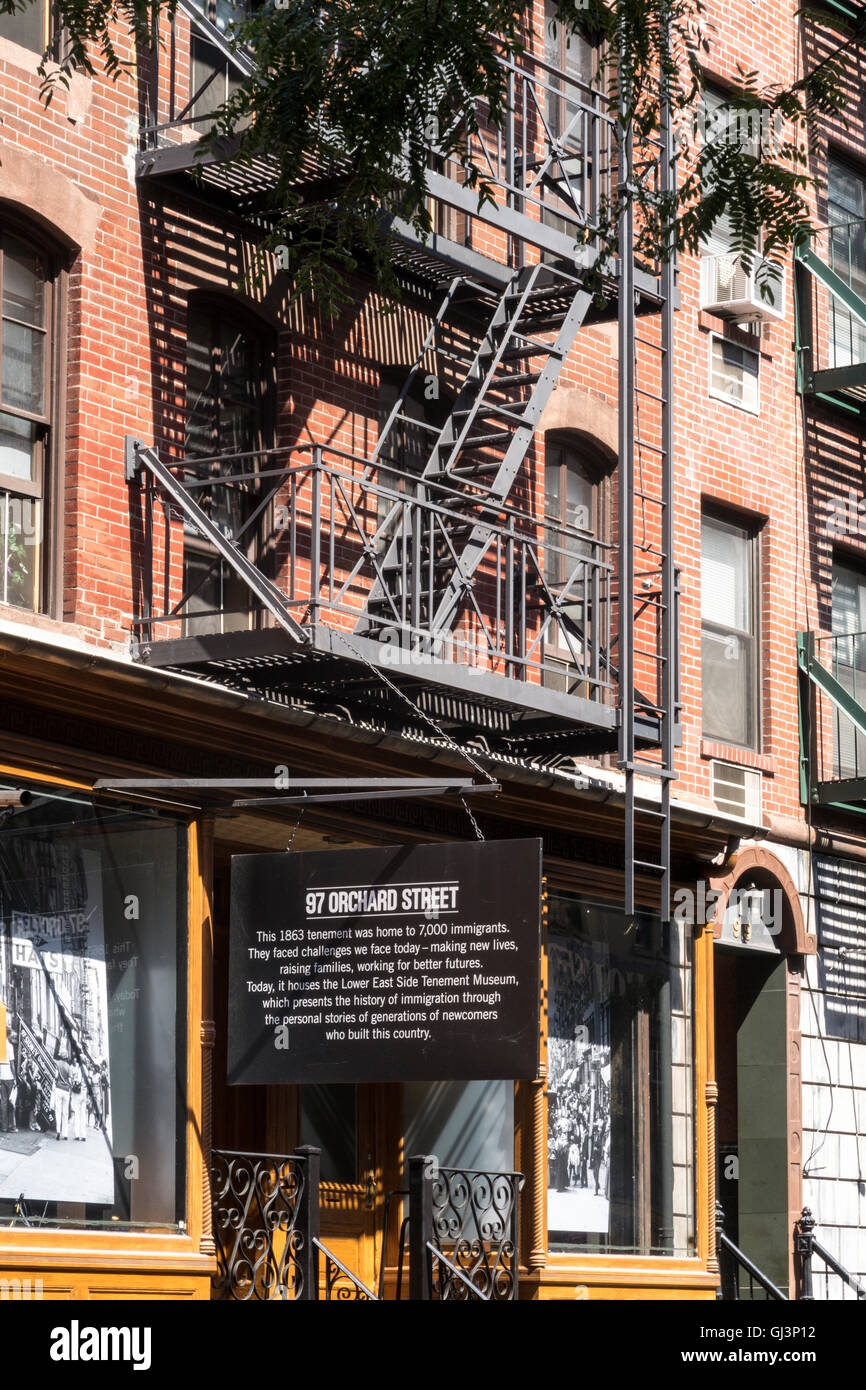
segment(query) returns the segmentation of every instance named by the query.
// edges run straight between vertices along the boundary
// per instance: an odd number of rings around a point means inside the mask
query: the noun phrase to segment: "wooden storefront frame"
[[[515,1164],[526,1176],[521,1213],[522,1245],[525,1253],[521,1270],[521,1296],[531,1299],[682,1299],[715,1300],[718,1283],[718,1263],[715,1244],[716,1160],[716,1100],[714,1037],[713,926],[693,927],[693,1067],[695,1233],[696,1253],[693,1257],[582,1255],[550,1253],[547,1235],[547,1025],[548,958],[545,928],[542,957],[542,1019],[539,1079],[516,1084]]]
[[[68,1273],[63,1285],[99,1297],[183,1297],[208,1298],[214,1262],[207,1161],[212,1127],[210,1089],[213,1059],[212,947],[213,819],[188,809],[189,890],[187,1083],[187,1231],[180,1233],[65,1231],[47,1233],[5,1230],[0,1238],[0,1270],[38,1277],[48,1270]],[[712,1027],[712,942],[703,931],[695,936],[693,997],[696,1255],[689,1258],[550,1254],[546,1234],[546,1078],[517,1084],[515,1098],[515,1166],[527,1175],[522,1206],[522,1296],[541,1299],[585,1297],[618,1298],[714,1298],[717,1279],[714,1245],[715,1159],[715,1084]],[[51,663],[50,708],[73,720],[83,702],[105,729],[134,726],[147,735],[163,732],[167,709],[176,712],[173,746],[201,746],[201,708],[193,719],[189,689],[181,684],[176,693],[148,690],[148,673],[124,673],[116,691],[122,704],[108,708],[112,682],[91,691],[95,672],[63,672],[56,658]],[[91,793],[95,776],[155,775],[162,767],[128,753],[86,751],[73,740],[58,743],[31,732],[10,733],[0,774]],[[263,720],[259,710],[248,750],[257,762],[300,757],[302,767],[323,771],[365,772],[379,754],[350,744],[337,750],[291,725]],[[581,808],[543,790],[506,785],[497,813],[501,823],[561,827],[563,815],[575,815],[574,832],[579,841]],[[335,807],[315,818],[323,832],[342,833],[363,828],[370,843],[449,839],[454,832],[445,827],[361,820]],[[545,872],[564,892],[617,894],[617,869],[566,857],[555,849],[545,855]],[[207,703],[208,748],[213,758],[237,748],[238,710]],[[394,771],[417,772],[417,749],[393,755]],[[5,659],[5,672],[12,680],[23,659],[16,654]],[[44,683],[36,704],[49,702],[49,689]],[[616,814],[604,811],[615,836]]]
[[[209,1105],[203,1103],[208,1075],[212,1022],[207,1029],[202,1010],[210,989],[211,932],[209,863],[213,835],[202,817],[173,806],[172,813],[187,824],[186,1053],[186,1133],[185,1230],[176,1232],[63,1227],[25,1228],[4,1226],[0,1231],[0,1276],[31,1281],[45,1299],[131,1298],[210,1299],[210,1279],[216,1267],[211,1226],[210,1191],[207,1167],[209,1136]],[[49,774],[29,764],[0,763],[0,778],[31,783],[35,782],[93,795],[92,783],[58,773]]]

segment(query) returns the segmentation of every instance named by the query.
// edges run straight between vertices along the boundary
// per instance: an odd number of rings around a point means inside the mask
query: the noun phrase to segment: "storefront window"
[[[548,941],[548,1227],[551,1250],[649,1255],[694,1254],[691,1118],[690,964],[684,930],[673,923],[664,927],[647,915],[628,928],[620,909],[564,895],[550,897]]]
[[[186,917],[186,827],[180,820],[149,809],[93,801],[84,795],[16,785],[0,788],[0,1217],[13,1223],[133,1226],[179,1229],[184,1218],[186,1084],[185,983]]]
[[[472,1080],[404,1084],[404,1152],[406,1160],[417,1154],[435,1155],[442,1166],[493,1172],[514,1170],[514,1083],[509,1081]]]

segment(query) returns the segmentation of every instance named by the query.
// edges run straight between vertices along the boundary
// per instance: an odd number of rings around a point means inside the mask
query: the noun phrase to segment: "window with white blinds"
[[[752,531],[706,513],[702,520],[701,563],[702,623],[702,730],[704,737],[731,745],[758,748],[757,595],[757,540]]]
[[[861,298],[866,299],[866,175],[831,155],[828,161],[828,202],[829,250],[831,267]],[[866,362],[866,329],[836,297],[830,295],[830,368],[836,368]]]
[[[835,639],[833,643],[833,674],[842,687],[862,705],[866,705],[866,575],[836,561],[833,568],[832,591],[832,629]],[[840,779],[866,776],[866,738],[856,730],[850,719],[839,711],[834,714],[834,775]]]

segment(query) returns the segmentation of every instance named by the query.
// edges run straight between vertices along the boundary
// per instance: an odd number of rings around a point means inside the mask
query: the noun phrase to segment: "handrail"
[[[836,1260],[834,1256],[818,1241],[813,1236],[812,1243],[812,1251],[820,1257],[829,1267],[836,1274],[850,1287],[854,1290],[858,1299],[866,1299],[866,1290],[850,1272]]]
[[[852,1288],[858,1300],[866,1300],[866,1289],[859,1282],[814,1236],[814,1230],[817,1224],[809,1208],[805,1206],[794,1228],[794,1252],[799,1257],[801,1270],[802,1291],[800,1297],[802,1301],[814,1301],[812,1268],[811,1264],[813,1255],[817,1255],[848,1287]]]
[[[472,1296],[482,1301],[491,1301],[489,1295],[482,1292],[463,1271],[449,1260],[429,1239],[426,1243],[426,1248],[432,1253],[434,1257],[447,1267],[451,1273],[457,1276],[459,1280],[471,1290]],[[479,1171],[477,1170],[465,1170],[469,1171]]]
[[[315,1235],[312,1240],[312,1244],[326,1257],[326,1261],[336,1266],[343,1275],[347,1277],[364,1298],[370,1301],[380,1301],[379,1297],[363,1283],[363,1281],[344,1265],[340,1259]],[[326,1298],[330,1299],[331,1280],[326,1274]]]
[[[750,1280],[754,1280],[763,1288],[770,1298],[780,1301],[791,1301],[772,1282],[744,1253],[722,1230],[717,1230],[717,1245],[729,1253],[737,1265],[744,1269],[749,1276]],[[738,1296],[735,1291],[734,1298]]]
[[[368,457],[333,446],[313,443],[214,456],[173,458],[163,461],[163,467],[170,471],[194,472],[200,468],[237,460],[260,458],[283,454],[299,455],[300,461],[282,468],[262,469],[225,476],[204,476],[193,481],[184,478],[183,485],[186,490],[218,488],[240,483],[258,482],[279,477],[288,480],[314,467],[343,478],[373,495],[404,503],[416,503],[427,510],[434,510],[444,517],[465,522],[466,514],[449,510],[448,502],[469,506],[475,511],[495,513],[510,520],[523,521],[543,531],[549,531],[562,538],[591,542],[598,552],[613,552],[613,543],[599,539],[589,531],[571,524],[528,512],[507,502],[492,502],[483,494],[470,494],[384,461],[379,462],[379,469],[389,477],[442,494],[442,500],[414,497],[385,482],[342,471],[326,459],[325,455],[369,467]],[[492,519],[485,523],[497,529],[501,524]]]

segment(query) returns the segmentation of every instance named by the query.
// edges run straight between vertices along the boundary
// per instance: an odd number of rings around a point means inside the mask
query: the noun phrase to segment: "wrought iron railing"
[[[410,1206],[409,1229],[410,1269],[410,1299],[442,1301],[512,1301],[518,1298],[519,1274],[519,1197],[524,1181],[523,1174],[440,1168],[433,1156],[416,1156],[410,1159]]]
[[[799,1290],[798,1296],[801,1301],[814,1301],[813,1258],[821,1260],[829,1273],[836,1276],[841,1280],[843,1287],[851,1290],[856,1300],[866,1300],[866,1289],[814,1235],[816,1222],[809,1208],[805,1207],[795,1227],[794,1249],[798,1262]]]
[[[307,1148],[290,1155],[273,1155],[214,1150],[212,1154],[212,1182],[213,1222],[218,1270],[213,1289],[214,1298],[238,1301],[309,1300],[317,1298],[318,1271],[314,1240],[318,1226],[319,1150]]]
[[[383,1267],[376,1294],[320,1238],[320,1149],[305,1145],[289,1156],[220,1150],[212,1151],[212,1200],[217,1269],[213,1282],[214,1299],[241,1301],[381,1301],[385,1292],[384,1267],[388,1244],[387,1219],[383,1235]],[[400,1229],[397,1294],[400,1298],[405,1237],[408,1228],[410,1298],[440,1301],[504,1301],[517,1299],[519,1254],[519,1195],[524,1182],[521,1174],[440,1168],[434,1156],[410,1159],[410,1191],[390,1195],[409,1198],[409,1214]]]
[[[170,468],[185,494],[211,514],[229,514],[217,499],[232,490],[249,498],[248,515],[230,539],[242,547],[258,529],[257,554],[266,554],[284,602],[307,632],[322,626],[340,630],[347,655],[362,639],[377,645],[386,666],[417,665],[419,660],[463,666],[540,685],[561,681],[565,667],[568,691],[599,702],[608,699],[614,688],[611,661],[613,550],[586,531],[426,480],[390,467],[372,479],[365,458],[315,444],[296,449],[172,462]],[[140,571],[141,613],[133,625],[142,643],[218,629],[222,611],[190,607],[197,589],[157,593],[156,584],[174,572],[189,529],[178,506],[156,509],[157,489],[148,474],[142,522],[147,551]],[[436,625],[437,599],[457,567],[462,538],[476,525],[485,533],[485,555],[444,630]],[[398,562],[385,570],[385,553],[396,539]]]
[[[719,1298],[728,1301],[788,1301],[787,1297],[748,1257],[724,1232],[724,1212],[719,1202],[716,1208],[716,1244],[718,1255],[720,1279]]]
[[[324,1301],[379,1301],[379,1297],[371,1290],[324,1244],[316,1237],[313,1241],[313,1245],[325,1258]]]

